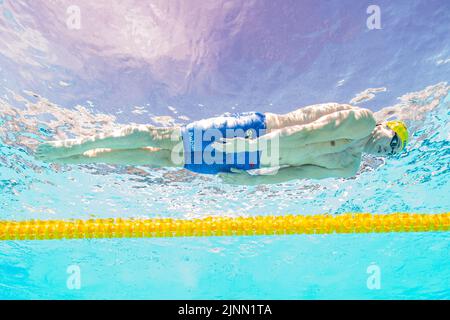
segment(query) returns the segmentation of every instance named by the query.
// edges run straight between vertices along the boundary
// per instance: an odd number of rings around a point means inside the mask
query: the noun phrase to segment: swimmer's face
[[[401,143],[399,139],[395,139],[396,133],[387,126],[385,121],[384,123],[377,124],[370,137],[365,147],[365,152],[375,155],[381,156],[385,156],[395,154],[399,152],[401,147]]]

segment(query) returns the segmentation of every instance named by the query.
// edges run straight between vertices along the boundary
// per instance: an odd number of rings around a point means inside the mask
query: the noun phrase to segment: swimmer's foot
[[[58,141],[46,142],[38,146],[35,156],[38,160],[49,162],[61,158],[65,158],[73,156],[80,154],[79,145],[77,144],[77,140],[72,140]]]

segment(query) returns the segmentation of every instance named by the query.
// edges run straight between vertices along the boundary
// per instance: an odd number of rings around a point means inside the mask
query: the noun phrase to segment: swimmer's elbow
[[[341,171],[341,178],[351,178],[355,176],[358,172],[360,167],[360,162],[358,161],[353,162],[350,166],[346,168]]]
[[[356,171],[350,170],[352,171],[346,171],[342,172],[342,174],[337,178],[342,178],[346,179],[351,178],[355,176],[356,176],[357,171]]]

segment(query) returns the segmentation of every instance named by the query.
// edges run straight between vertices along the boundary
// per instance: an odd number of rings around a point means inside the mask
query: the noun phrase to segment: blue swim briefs
[[[182,133],[184,152],[185,168],[191,171],[204,174],[215,174],[223,172],[230,172],[232,168],[243,170],[250,170],[260,168],[260,162],[261,152],[224,153],[213,148],[211,144],[215,141],[224,138],[242,137],[247,138],[256,138],[264,134],[266,129],[265,118],[265,114],[254,112],[241,113],[207,119],[194,122],[182,128]]]

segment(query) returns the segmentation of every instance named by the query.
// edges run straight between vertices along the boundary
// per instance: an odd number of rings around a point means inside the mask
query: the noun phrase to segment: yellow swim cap
[[[407,128],[404,122],[400,121],[388,121],[386,125],[392,130],[397,133],[397,135],[401,141],[401,149],[399,150],[403,150],[407,143],[409,136]]]

